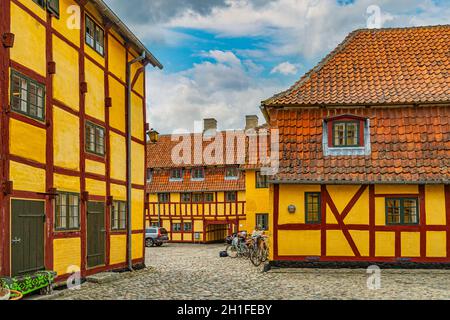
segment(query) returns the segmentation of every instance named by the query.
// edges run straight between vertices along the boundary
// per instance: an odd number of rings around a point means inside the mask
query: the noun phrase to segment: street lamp
[[[150,141],[150,142],[155,143],[158,141],[159,137],[159,132],[158,132],[152,128],[152,129],[147,132],[148,137]]]

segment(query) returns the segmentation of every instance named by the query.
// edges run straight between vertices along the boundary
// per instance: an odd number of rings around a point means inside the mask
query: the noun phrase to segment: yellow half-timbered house
[[[55,270],[61,280],[73,271],[80,271],[83,277],[101,271],[140,265],[144,264],[144,235],[145,159],[146,137],[145,68],[146,64],[162,68],[160,63],[101,0],[2,0],[0,6],[1,63],[0,67],[1,129],[0,256],[0,275],[15,276],[41,270]]]
[[[437,266],[450,263],[450,96],[449,87],[450,61],[448,39],[450,35],[450,26],[361,30],[354,31],[328,56],[289,89],[263,102],[263,110],[271,128],[279,130],[280,165],[278,173],[270,179],[273,214],[273,230],[271,259],[272,265],[287,265],[310,266],[346,264],[364,265],[377,264],[410,266],[427,264]]]
[[[204,132],[198,134],[192,133],[183,137],[175,135],[161,135],[157,142],[149,142],[147,149],[147,226],[160,226],[166,229],[172,242],[183,242],[206,243],[224,241],[226,236],[238,231],[252,232],[257,225],[270,233],[269,222],[270,211],[268,176],[261,173],[261,165],[258,161],[258,148],[251,148],[249,136],[266,128],[258,126],[258,116],[246,116],[246,130],[217,131],[217,121],[213,119],[204,119]],[[193,152],[181,162],[173,157],[182,153],[178,147],[183,140],[188,143],[188,149]],[[223,157],[209,161],[205,155],[210,153],[212,146],[219,146]],[[202,154],[201,161],[195,162],[195,154]],[[226,144],[231,140],[235,144]],[[232,137],[227,140],[227,134]],[[151,245],[151,239],[147,245]]]

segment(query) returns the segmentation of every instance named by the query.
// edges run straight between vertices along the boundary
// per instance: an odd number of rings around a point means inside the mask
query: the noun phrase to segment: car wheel
[[[153,239],[149,238],[147,238],[145,242],[147,248],[148,247],[152,247],[154,246],[154,242]]]

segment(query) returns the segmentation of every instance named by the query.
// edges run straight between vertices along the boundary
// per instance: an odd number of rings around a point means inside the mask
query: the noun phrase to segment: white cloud
[[[233,52],[229,51],[213,50],[208,51],[210,52],[204,52],[199,55],[208,58],[214,59],[216,62],[221,63],[233,65],[238,65],[242,62],[240,60]]]
[[[283,75],[294,75],[298,73],[298,69],[297,65],[295,65],[287,61],[281,63],[276,66],[271,70],[271,74],[278,73],[282,74]]]
[[[227,6],[214,7],[208,14],[203,14],[193,10],[186,10],[183,14],[175,16],[164,25],[169,28],[189,28],[205,30],[215,33],[219,37],[267,37],[271,39],[265,47],[268,55],[278,57],[282,56],[299,55],[313,60],[319,55],[323,55],[335,47],[350,32],[357,28],[366,28],[371,15],[366,9],[375,4],[379,6],[381,10],[380,22],[382,26],[410,26],[414,25],[450,23],[450,7],[440,8],[431,0],[379,0],[375,2],[371,0],[356,0],[355,3],[344,6],[339,5],[336,0],[280,0],[270,1],[262,5],[255,5],[255,0],[226,0]]]
[[[220,129],[243,128],[246,114],[259,114],[262,123],[264,119],[259,110],[260,102],[283,89],[279,83],[271,80],[263,80],[252,74],[252,69],[248,69],[249,61],[237,63],[230,55],[216,52],[212,55],[218,58],[216,63],[206,61],[196,64],[190,69],[179,73],[169,74],[156,70],[149,70],[147,74],[148,78],[148,94],[150,102],[148,110],[148,122],[156,129],[162,133],[170,133],[176,129],[184,129],[192,131],[194,126],[194,121],[200,121],[204,118],[212,117],[218,119]]]

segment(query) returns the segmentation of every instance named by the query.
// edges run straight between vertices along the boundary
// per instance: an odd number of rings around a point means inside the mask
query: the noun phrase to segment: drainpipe
[[[132,228],[131,224],[132,214],[132,192],[131,169],[131,160],[132,156],[131,151],[131,128],[132,124],[131,119],[131,101],[132,95],[131,70],[131,66],[135,63],[142,61],[146,59],[146,53],[143,51],[142,55],[128,62],[127,63],[126,73],[127,79],[127,129],[128,127],[127,134],[127,176],[127,235],[128,239],[127,244],[127,262],[129,271],[133,271],[132,264]]]

